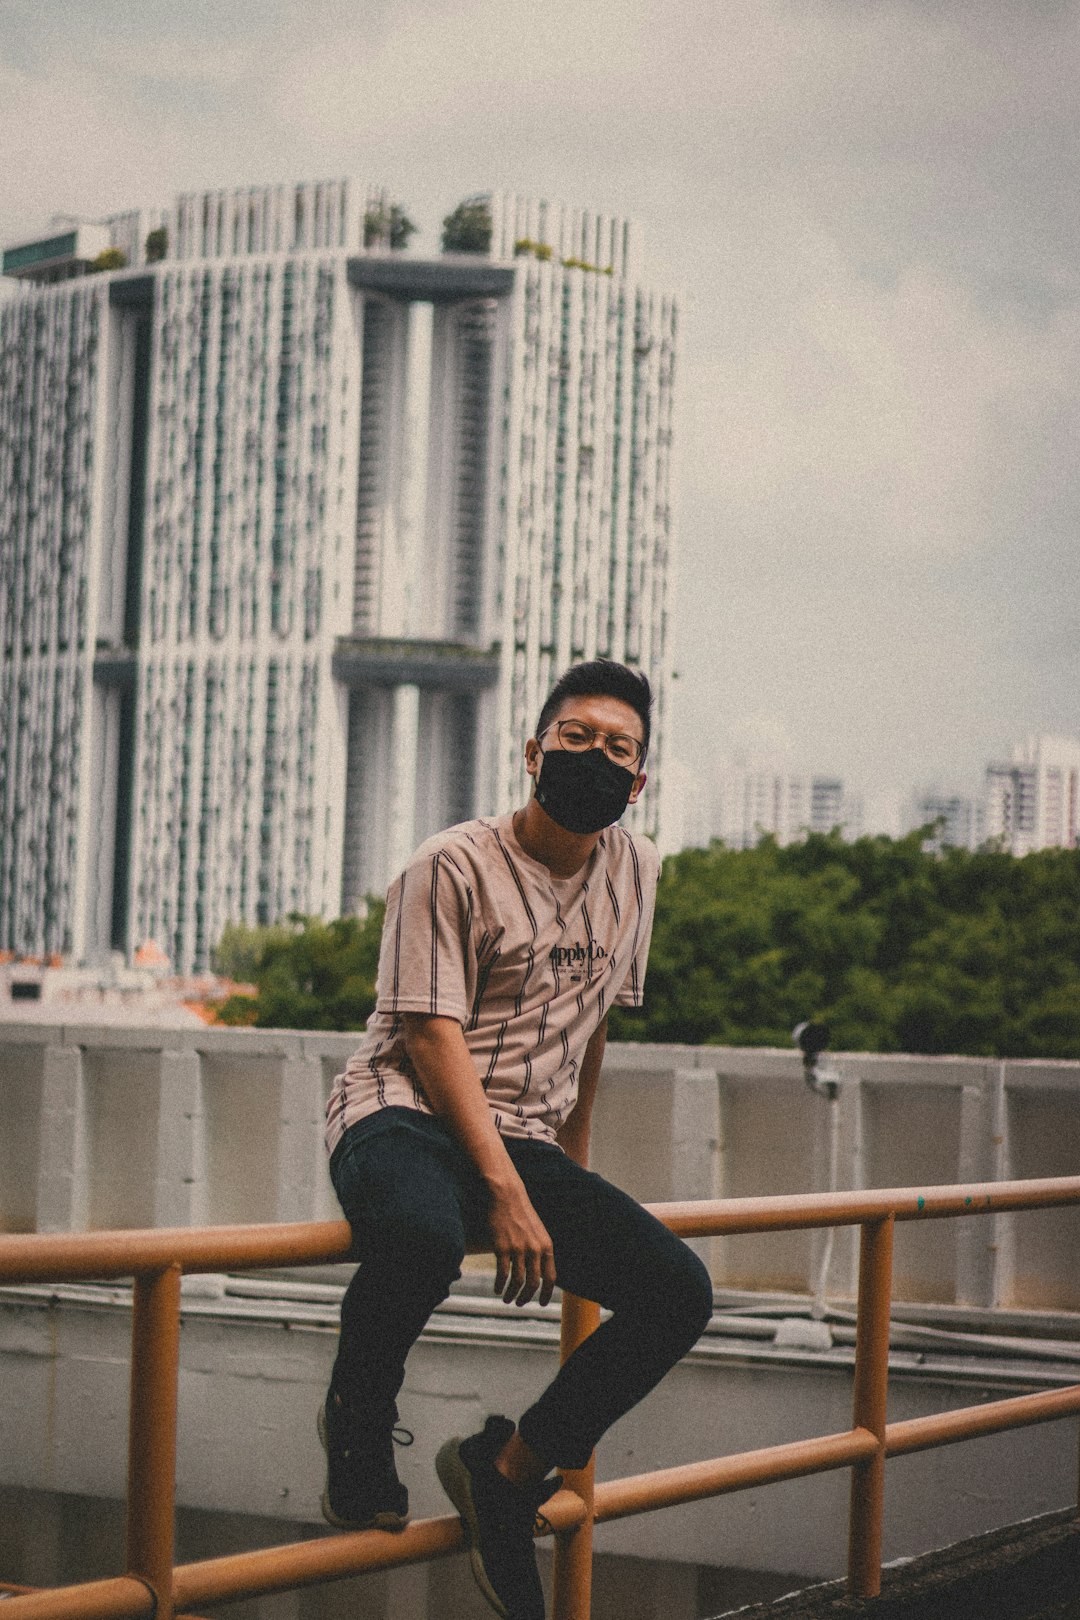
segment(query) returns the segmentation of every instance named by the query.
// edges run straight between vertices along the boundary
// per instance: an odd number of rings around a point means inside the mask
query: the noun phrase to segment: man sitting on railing
[[[468,1247],[491,1247],[496,1259],[495,1292],[510,1302],[549,1301],[556,1282],[613,1313],[570,1357],[520,1423],[490,1416],[481,1434],[446,1441],[435,1460],[439,1477],[463,1519],[474,1574],[489,1603],[508,1620],[543,1620],[544,1606],[532,1541],[536,1510],[560,1485],[554,1466],[583,1468],[603,1432],[647,1393],[697,1339],[711,1315],[711,1280],[697,1256],[627,1195],[583,1167],[610,1005],[641,1005],[659,864],[654,845],[614,825],[644,787],[652,695],[645,676],[602,659],[573,667],[555,685],[524,754],[535,792],[515,814],[472,820],[427,840],[389,890],[381,950],[377,1007],[328,1104],[327,1140],[332,1178],[362,1260],[343,1300],[339,1350],[319,1424],[328,1459],[323,1514],[340,1528],[404,1527],[409,1505],[393,1461],[393,1437],[407,1352],[456,1279]]]

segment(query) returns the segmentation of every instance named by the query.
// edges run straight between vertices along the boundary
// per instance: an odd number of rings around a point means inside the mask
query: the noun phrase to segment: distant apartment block
[[[985,799],[985,838],[1016,855],[1048,847],[1076,848],[1080,837],[1080,739],[1043,735],[1031,737],[1015,747],[1010,761],[989,763],[986,772]]]
[[[841,778],[816,776],[809,779],[810,810],[808,824],[810,832],[824,834],[839,829],[849,841],[860,836],[863,829],[863,803],[861,795],[847,789]]]
[[[935,852],[945,847],[976,849],[984,840],[985,808],[983,803],[973,797],[927,789],[913,795],[904,815],[905,829],[909,831],[934,824],[935,829],[926,841],[924,847]]]
[[[12,294],[0,301],[0,888],[0,948],[88,960],[155,941],[181,973],[202,967],[227,921],[268,922],[294,912],[336,915],[379,889],[420,838],[462,817],[506,808],[526,793],[521,753],[549,684],[570,661],[604,654],[647,669],[658,689],[650,778],[662,782],[669,683],[668,612],[672,552],[671,451],[678,313],[674,299],[641,284],[635,228],[601,214],[504,196],[469,198],[441,256],[422,258],[394,249],[396,212],[384,191],[343,181],[181,195],[169,211],[131,214],[7,249],[2,263]],[[655,832],[660,793],[645,794],[633,825]]]
[[[731,848],[751,848],[765,835],[771,835],[781,846],[801,839],[809,832],[826,834],[838,828],[848,840],[862,835],[862,798],[847,790],[839,777],[801,775],[775,767],[731,767],[722,772],[716,798],[715,835]]]

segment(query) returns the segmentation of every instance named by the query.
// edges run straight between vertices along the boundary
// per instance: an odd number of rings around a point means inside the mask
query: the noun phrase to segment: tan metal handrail
[[[351,1234],[344,1221],[290,1225],[0,1236],[0,1283],[133,1277],[133,1303],[126,1576],[8,1597],[3,1620],[165,1620],[197,1606],[294,1588],[448,1554],[461,1545],[461,1524],[451,1516],[415,1522],[398,1534],[375,1531],[346,1534],[175,1566],[173,1534],[181,1276],[186,1273],[347,1260]],[[859,1224],[861,1233],[852,1426],[850,1430],[596,1484],[592,1466],[566,1474],[564,1488],[544,1507],[556,1537],[553,1620],[589,1620],[593,1524],[768,1483],[846,1467],[852,1469],[847,1580],[853,1596],[876,1596],[880,1590],[884,1471],[887,1458],[1080,1412],[1080,1384],[892,1424],[885,1421],[894,1223],[1080,1204],[1080,1177],[1047,1180],[650,1205],[670,1229],[688,1238]],[[598,1308],[564,1295],[561,1339],[563,1359],[597,1326]]]

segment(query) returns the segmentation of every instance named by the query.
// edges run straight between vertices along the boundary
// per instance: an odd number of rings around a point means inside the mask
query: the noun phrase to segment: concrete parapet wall
[[[323,1109],[330,1085],[355,1045],[355,1035],[218,1029],[164,1030],[36,1024],[0,1026],[0,1229],[22,1232],[328,1218],[338,1213],[322,1148]],[[829,1186],[831,1133],[836,1130],[836,1183],[841,1188],[931,1185],[1074,1174],[1080,1169],[1080,1064],[846,1054],[835,1058],[839,1096],[833,1105],[803,1086],[800,1056],[795,1051],[621,1044],[609,1047],[594,1119],[594,1166],[642,1200],[812,1192]],[[1080,1310],[1080,1211],[1050,1211],[901,1226],[896,1233],[895,1299],[1025,1309]],[[701,1241],[718,1286],[811,1291],[819,1276],[825,1235],[803,1232]],[[855,1291],[855,1236],[837,1233],[826,1283],[830,1297],[852,1297]]]

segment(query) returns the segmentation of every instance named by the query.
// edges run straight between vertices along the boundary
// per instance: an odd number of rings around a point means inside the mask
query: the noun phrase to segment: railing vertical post
[[[878,1452],[869,1460],[855,1465],[852,1472],[849,1531],[848,1586],[854,1597],[875,1597],[880,1593],[885,1463],[885,1436],[894,1219],[890,1216],[863,1224],[860,1245],[859,1288],[853,1411],[853,1426],[871,1431],[879,1441]]]
[[[134,1278],[127,1518],[128,1571],[149,1584],[156,1597],[155,1620],[171,1620],[173,1609],[174,1520],[181,1268],[176,1265]]]
[[[591,1456],[584,1469],[564,1471],[565,1486],[579,1495],[586,1504],[587,1516],[578,1529],[557,1536],[554,1555],[552,1620],[589,1620],[591,1609],[594,1474],[596,1460]],[[561,1323],[561,1360],[565,1361],[577,1346],[594,1331],[599,1322],[599,1305],[564,1293]]]

